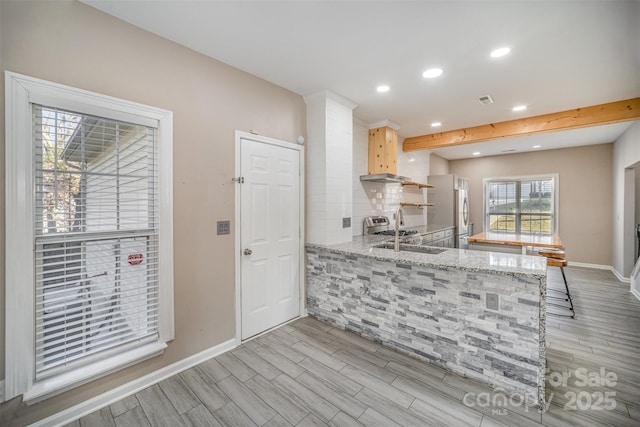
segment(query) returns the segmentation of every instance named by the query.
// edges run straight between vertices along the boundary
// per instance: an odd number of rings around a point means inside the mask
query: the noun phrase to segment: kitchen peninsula
[[[511,254],[428,247],[414,244],[405,244],[399,253],[379,246],[390,240],[387,236],[355,236],[351,242],[333,245],[306,244],[308,314],[334,325],[462,375],[517,394],[535,405],[543,402],[545,369],[545,311],[546,267],[544,258]],[[414,243],[420,242],[412,237]]]

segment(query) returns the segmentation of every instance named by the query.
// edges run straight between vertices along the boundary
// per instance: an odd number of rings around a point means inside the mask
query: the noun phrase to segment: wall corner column
[[[308,159],[306,169],[306,237],[307,243],[323,244],[328,245],[352,241],[352,225],[344,228],[343,219],[347,218],[351,221],[353,208],[352,187],[353,163],[353,110],[357,105],[345,98],[330,91],[321,91],[304,97],[307,108],[307,145],[306,154]]]

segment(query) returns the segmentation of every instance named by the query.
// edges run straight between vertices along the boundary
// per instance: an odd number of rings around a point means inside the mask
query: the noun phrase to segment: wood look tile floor
[[[210,360],[69,424],[75,426],[346,426],[549,426],[640,425],[640,302],[629,293],[629,285],[619,282],[611,272],[570,266],[566,271],[575,303],[576,319],[548,316],[547,326],[549,379],[547,383],[548,411],[541,413],[535,408],[527,408],[516,398],[509,398],[485,386],[448,372],[439,367],[422,362],[311,318],[300,319],[245,343],[235,350]],[[549,270],[549,286],[560,290],[563,286],[559,269]],[[583,377],[589,377],[591,382],[585,385],[581,383]],[[562,383],[563,372],[568,381]]]

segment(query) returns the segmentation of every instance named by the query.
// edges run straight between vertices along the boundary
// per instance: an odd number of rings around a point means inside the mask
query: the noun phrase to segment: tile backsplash
[[[362,214],[359,218],[354,216],[354,224],[361,224],[365,216],[380,215],[387,216],[393,225],[395,212],[402,201],[419,203],[426,201],[426,190],[422,190],[415,187],[402,186],[398,183],[390,183],[360,182],[357,184],[362,187],[363,191],[366,196],[366,200],[361,200],[360,203],[354,202],[354,213],[358,212]],[[413,207],[403,207],[403,211],[405,223],[403,227],[408,227],[424,225],[426,216],[424,209]],[[354,235],[362,234],[362,227],[358,228],[354,226]]]
[[[419,203],[426,202],[428,198],[428,190],[410,186],[403,187],[398,183],[360,182],[360,175],[368,174],[368,125],[354,120],[353,137],[353,177],[352,181],[353,191],[353,214],[352,229],[353,235],[361,235],[363,231],[363,221],[366,216],[383,215],[388,217],[393,225],[394,215],[401,201]],[[429,152],[424,151],[407,153],[402,151],[402,141],[398,142],[398,174],[408,176],[419,182],[425,182],[429,174]],[[426,214],[428,208],[404,207],[403,210],[406,227],[425,225],[427,218]]]

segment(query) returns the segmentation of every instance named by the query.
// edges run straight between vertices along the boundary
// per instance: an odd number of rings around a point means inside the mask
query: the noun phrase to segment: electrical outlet
[[[495,293],[487,293],[486,296],[486,308],[491,310],[495,310],[498,311],[499,309],[499,295]]]
[[[347,217],[342,219],[342,224],[343,228],[350,228],[351,226],[351,217]]]
[[[230,221],[226,220],[227,221],[217,221],[217,235],[225,235],[230,234]]]

